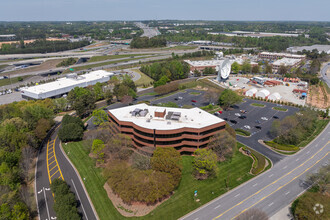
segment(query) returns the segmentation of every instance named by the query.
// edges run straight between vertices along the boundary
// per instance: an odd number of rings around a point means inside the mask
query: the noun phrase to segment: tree
[[[55,179],[51,184],[50,186],[51,190],[54,195],[54,205],[53,207],[59,219],[64,219],[77,220],[81,219],[78,213],[77,204],[77,202],[75,196],[70,190],[68,185],[64,180],[60,179]]]
[[[313,186],[317,186],[317,187],[321,193],[329,192],[330,188],[329,184],[330,180],[330,165],[328,164],[329,165],[320,168],[317,173],[313,173],[308,176],[306,181],[308,185]]]
[[[156,88],[157,86],[164,85],[171,80],[165,75],[163,76],[159,79],[159,80],[154,83],[154,87]]]
[[[58,135],[61,141],[65,142],[72,141],[78,141],[82,139],[83,135],[83,128],[77,124],[73,123],[68,123],[70,124],[62,125],[62,126],[58,133]]]
[[[265,66],[265,73],[266,73],[269,74],[267,73],[272,73],[272,66],[268,64]]]
[[[208,148],[213,150],[213,152],[215,152],[218,158],[218,160],[223,161],[227,158],[233,157],[232,156],[236,147],[236,139],[230,135],[227,131],[221,131],[213,136],[210,140],[209,145],[208,143]]]
[[[242,97],[238,95],[238,94],[233,91],[229,89],[225,89],[220,95],[219,98],[219,102],[220,106],[221,106],[226,109],[231,106],[238,103],[242,102]]]
[[[94,139],[93,141],[92,148],[92,152],[95,154],[101,153],[99,152],[103,150],[105,146],[103,141],[98,139]]]
[[[267,215],[267,214],[260,210],[255,208],[253,208],[244,212],[238,216],[235,220],[267,220],[269,219]]]
[[[246,73],[250,73],[251,71],[251,65],[249,60],[245,60],[242,65],[241,70],[242,68],[242,72],[246,74]]]
[[[200,77],[201,75],[200,71],[196,69],[193,71],[195,77]]]
[[[240,69],[240,65],[235,61],[231,66],[231,70],[232,72],[237,74],[238,73]]]
[[[204,93],[203,97],[206,102],[211,103],[216,103],[219,98],[219,94],[218,93],[215,89],[209,89]]]
[[[38,121],[36,127],[34,131],[36,136],[39,140],[43,140],[46,136],[49,129],[50,131],[51,125],[51,124],[49,120],[42,118],[39,120]]]
[[[285,75],[287,73],[288,69],[285,65],[282,64],[282,66],[281,64],[278,70],[278,73],[282,75]]]
[[[108,121],[108,117],[106,112],[104,110],[98,109],[99,110],[94,110],[92,114],[93,118],[93,124],[98,125],[99,125],[107,121]]]
[[[67,98],[73,109],[76,110],[77,114],[77,115],[81,116],[85,114],[90,112],[91,110],[95,108],[95,98],[93,94],[89,89],[80,87],[75,87],[74,89],[70,91]]]
[[[151,165],[152,169],[158,171],[167,173],[171,174],[177,186],[181,178],[181,169],[182,169],[180,153],[176,150],[173,148],[165,148],[159,147],[154,151],[153,156],[151,159]]]
[[[193,164],[194,166],[194,175],[196,179],[206,179],[210,177],[214,177],[216,176],[217,168],[217,156],[211,149],[207,149],[203,148],[205,149],[197,149],[194,153],[195,156]]]
[[[260,66],[258,65],[254,65],[252,68],[252,73],[256,74],[260,72]]]

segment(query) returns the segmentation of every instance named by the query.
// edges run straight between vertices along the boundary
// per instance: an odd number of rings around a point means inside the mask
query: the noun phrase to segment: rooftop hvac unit
[[[169,125],[171,125],[171,122],[169,121],[166,123]]]
[[[150,123],[150,121],[152,120],[148,119],[145,121]]]

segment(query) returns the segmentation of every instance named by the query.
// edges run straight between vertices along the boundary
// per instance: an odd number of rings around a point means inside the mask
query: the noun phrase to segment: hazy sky
[[[330,0],[1,0],[0,13],[0,21],[53,21],[58,20],[62,21],[71,20],[136,20],[159,19],[216,20],[292,20],[315,21],[330,21]]]

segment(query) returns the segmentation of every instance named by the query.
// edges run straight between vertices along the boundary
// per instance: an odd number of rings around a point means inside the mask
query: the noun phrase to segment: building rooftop
[[[199,61],[183,60],[187,63],[192,66],[196,67],[211,66],[217,66],[221,65],[224,61],[225,60],[207,60]]]
[[[149,129],[166,130],[170,130],[184,128],[194,128],[198,129],[218,123],[224,122],[225,121],[207,112],[196,107],[191,109],[175,108],[165,107],[167,108],[161,108],[158,106],[148,106],[146,103],[140,104],[109,110],[110,113],[115,116],[118,120],[122,121],[131,122],[141,127]],[[166,110],[165,117],[155,117],[155,112],[163,111]]]
[[[290,53],[279,53],[265,52],[261,52],[260,55],[270,55],[277,56],[288,57],[302,59],[306,57],[306,55],[288,54]]]
[[[103,70],[98,70],[83,75],[69,74],[65,77],[57,79],[56,81],[43,84],[30,87],[23,89],[22,90],[23,94],[25,92],[30,92],[36,94],[40,94],[53,91],[56,90],[60,90],[69,87],[74,87],[76,86],[83,87],[84,83],[87,85],[90,85],[90,82],[96,81],[105,77],[109,77],[113,75],[114,74]]]
[[[300,62],[300,59],[284,58],[277,60],[273,62],[273,65],[278,66],[283,65],[288,66],[292,66]]]

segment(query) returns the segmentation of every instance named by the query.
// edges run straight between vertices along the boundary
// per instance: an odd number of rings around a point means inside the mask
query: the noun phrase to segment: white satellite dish
[[[229,76],[231,69],[231,63],[229,59],[226,59],[221,65],[219,69],[218,76],[218,81],[220,81],[222,79],[227,79]]]

